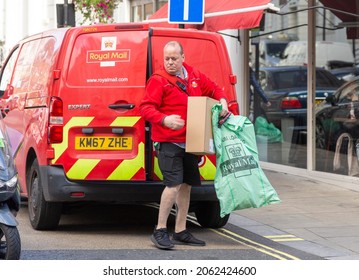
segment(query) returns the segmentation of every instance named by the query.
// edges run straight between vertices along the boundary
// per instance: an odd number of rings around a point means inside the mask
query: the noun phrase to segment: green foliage
[[[72,0],[75,5],[75,11],[82,14],[82,20],[81,24],[87,24],[106,23],[110,23],[114,22],[113,15],[114,10],[122,0]]]

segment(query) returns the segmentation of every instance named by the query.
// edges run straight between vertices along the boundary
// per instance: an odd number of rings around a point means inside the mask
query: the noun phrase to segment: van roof
[[[19,41],[26,41],[31,38],[31,39],[49,36],[60,37],[64,36],[68,32],[82,34],[80,33],[103,32],[117,30],[129,30],[133,29],[140,30],[162,30],[162,32],[167,30],[170,35],[175,29],[177,33],[184,33],[193,32],[197,34],[216,34],[216,33],[195,29],[185,29],[166,27],[153,27],[146,23],[138,23],[132,22],[130,23],[125,23],[103,24],[99,24],[87,26],[66,27],[47,30],[42,32],[28,36]]]

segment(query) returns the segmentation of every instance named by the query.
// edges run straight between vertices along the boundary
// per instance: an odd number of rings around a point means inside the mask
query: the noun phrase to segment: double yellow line
[[[265,245],[254,241],[244,237],[231,231],[222,228],[220,229],[209,229],[212,231],[220,235],[230,239],[241,244],[251,248],[255,250],[271,256],[277,259],[282,260],[300,260],[299,258],[284,252]]]
[[[231,240],[251,248],[255,250],[271,256],[279,260],[300,260],[300,258],[294,256],[284,252],[265,245],[254,241],[224,228],[219,228],[221,229],[209,229],[213,232],[226,238],[231,239]],[[194,224],[200,226],[195,217],[188,215],[188,216],[187,220]]]
[[[208,229],[215,233],[233,241],[245,246],[273,257],[279,260],[300,260],[300,258],[287,253],[254,241],[236,233],[226,229],[222,228],[218,229]],[[191,215],[188,215],[187,218],[188,221],[196,225],[202,227],[197,221],[195,217]],[[146,204],[151,207],[159,209],[159,205],[156,203]],[[170,213],[175,216],[177,211],[173,208]]]

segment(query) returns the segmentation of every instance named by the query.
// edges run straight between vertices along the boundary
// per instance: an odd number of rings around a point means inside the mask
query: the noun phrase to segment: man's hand
[[[222,98],[219,101],[222,106],[222,111],[220,112],[220,116],[223,117],[229,112],[228,108],[228,104],[226,99]]]
[[[164,126],[165,126],[173,130],[178,130],[184,127],[185,123],[185,121],[178,115],[168,115],[170,116],[166,116],[163,121]]]

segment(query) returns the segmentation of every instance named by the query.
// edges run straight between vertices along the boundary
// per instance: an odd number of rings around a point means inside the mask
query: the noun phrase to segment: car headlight
[[[10,192],[14,190],[17,186],[18,179],[16,175],[7,181],[0,181],[0,193],[3,192]]]

